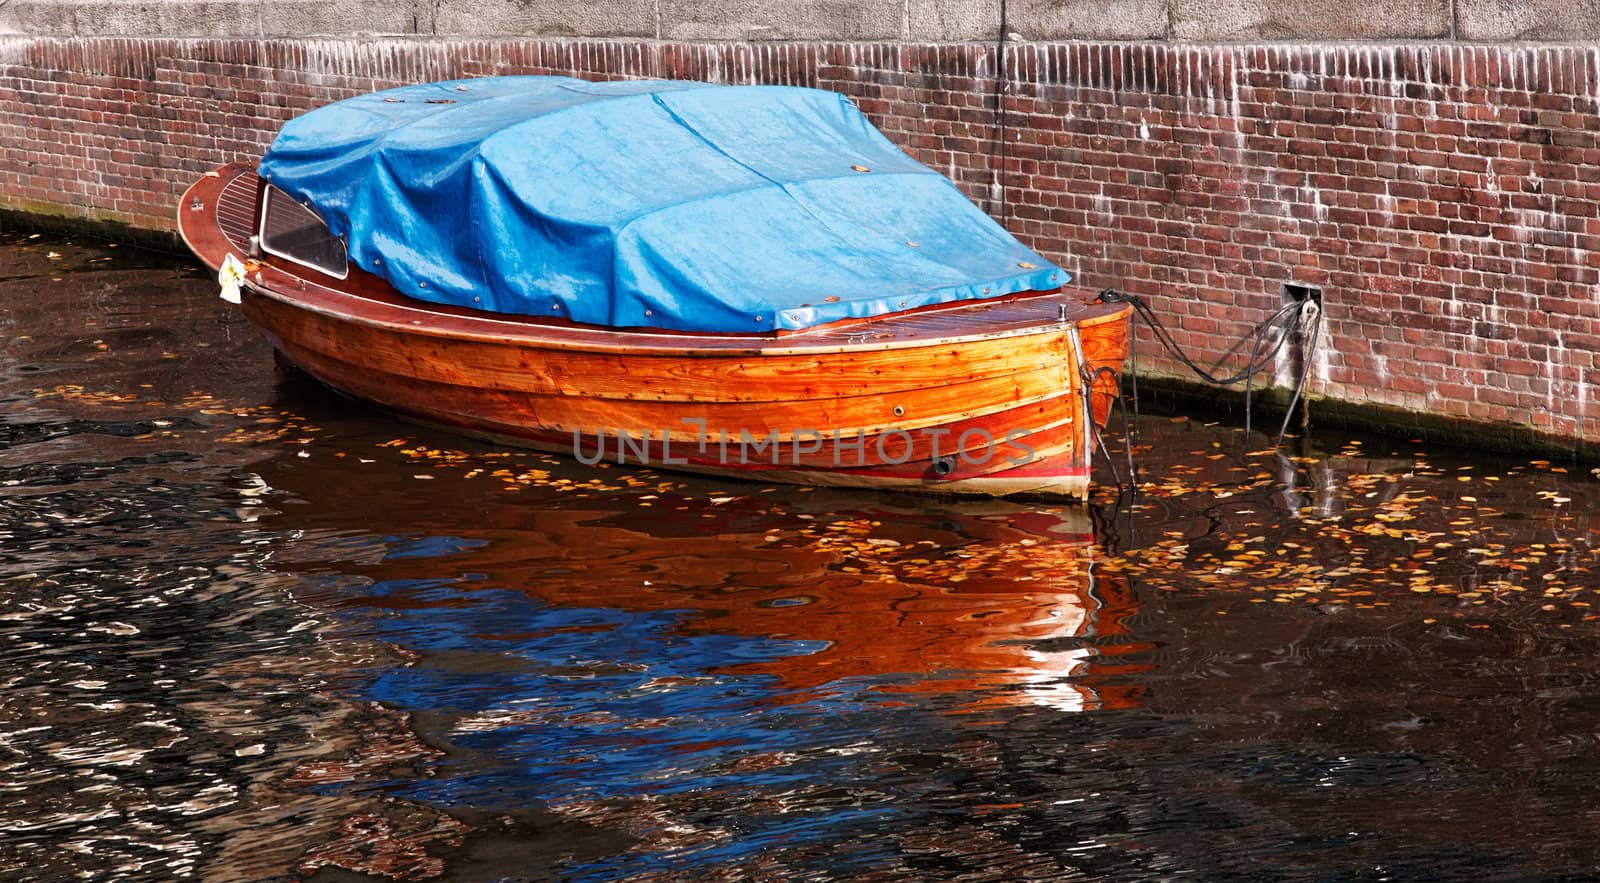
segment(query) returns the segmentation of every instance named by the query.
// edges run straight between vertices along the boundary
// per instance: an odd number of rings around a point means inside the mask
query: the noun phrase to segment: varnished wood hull
[[[381,280],[356,270],[342,283],[287,263],[250,261],[242,310],[288,360],[329,386],[413,419],[594,462],[598,459],[775,482],[989,495],[1028,493],[1082,497],[1088,493],[1094,421],[1104,422],[1115,390],[1104,378],[1085,394],[1084,368],[1121,367],[1127,344],[1127,306],[1087,305],[1068,292],[957,305],[788,335],[710,335],[594,328],[536,318],[488,314],[424,303],[399,296]],[[254,207],[254,174],[235,164],[201,180],[183,197],[179,229],[196,254],[214,268],[230,253],[243,257]]]

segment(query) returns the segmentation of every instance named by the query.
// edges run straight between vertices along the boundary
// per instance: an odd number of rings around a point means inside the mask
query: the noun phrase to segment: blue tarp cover
[[[410,86],[352,98],[315,110],[287,123],[260,165],[263,177],[317,210],[335,234],[345,237],[352,262],[415,298],[497,312],[564,317],[584,323],[719,332],[799,329],[851,317],[869,317],[920,306],[1060,287],[1068,275],[1016,241],[945,179],[897,149],[839,94],[811,89],[669,81],[588,82],[560,77],[499,77]]]

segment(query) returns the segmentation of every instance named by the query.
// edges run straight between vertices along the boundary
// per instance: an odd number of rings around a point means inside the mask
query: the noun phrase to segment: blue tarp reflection
[[[555,607],[508,588],[474,585],[471,581],[388,580],[365,589],[366,605],[348,611],[352,626],[419,656],[414,666],[377,670],[363,697],[449,723],[447,731],[427,734],[454,749],[427,777],[382,783],[382,793],[441,806],[507,811],[536,805],[580,810],[609,802],[694,803],[715,792],[718,805],[751,803],[749,812],[714,822],[723,835],[669,856],[643,850],[620,855],[586,871],[603,878],[671,864],[681,869],[733,863],[778,844],[791,848],[851,839],[844,833],[896,813],[888,782],[859,793],[851,785],[875,779],[865,767],[883,760],[877,739],[886,717],[907,711],[887,707],[870,682],[835,682],[825,694],[792,695],[770,677],[729,673],[729,666],[815,653],[821,642],[695,632],[688,612]],[[805,809],[775,810],[785,793],[838,788],[840,795],[804,800]]]

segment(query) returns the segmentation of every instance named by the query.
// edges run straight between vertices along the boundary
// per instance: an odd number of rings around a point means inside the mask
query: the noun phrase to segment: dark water
[[[205,274],[158,255],[0,233],[0,879],[555,879],[1574,880],[1600,877],[1600,644],[1594,600],[1596,483],[1584,468],[1423,450],[1418,444],[1323,434],[1324,451],[1291,461],[1198,418],[1141,420],[1146,494],[1132,507],[1105,493],[1088,508],[1017,502],[961,503],[717,482],[623,469],[588,469],[398,423],[283,372]]]

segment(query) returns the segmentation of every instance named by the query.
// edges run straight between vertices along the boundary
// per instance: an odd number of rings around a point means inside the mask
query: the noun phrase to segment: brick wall
[[[705,43],[492,39],[351,40],[99,39],[0,37],[0,208],[77,216],[169,230],[176,198],[191,178],[225,161],[258,157],[281,121],[326,101],[405,82],[505,73],[559,73],[590,77],[664,77],[816,86],[847,93],[896,141],[956,184],[1025,240],[1095,287],[1113,286],[1148,297],[1189,349],[1207,358],[1279,304],[1285,280],[1323,287],[1328,325],[1312,381],[1316,395],[1517,427],[1600,443],[1600,410],[1590,402],[1600,340],[1600,108],[1600,50],[1578,47],[1433,45],[1189,46],[1155,43],[1023,43],[1007,46],[1003,114],[995,113],[996,48],[993,44]],[[1145,349],[1144,369],[1178,372]],[[1006,170],[998,172],[1002,130]]]

